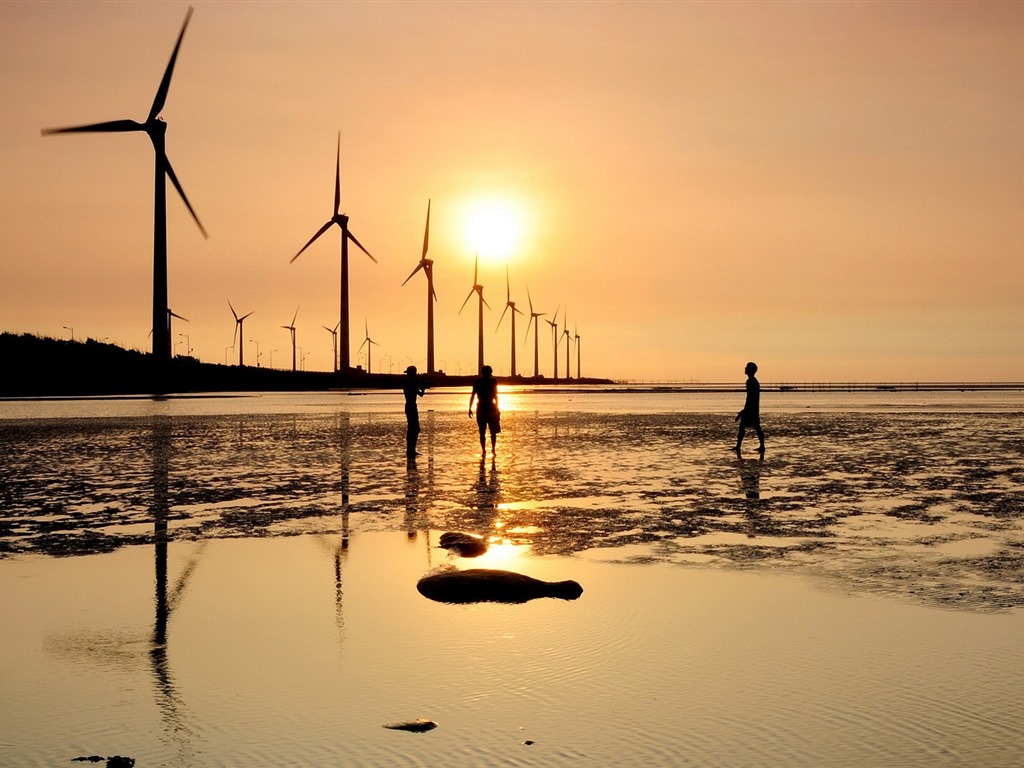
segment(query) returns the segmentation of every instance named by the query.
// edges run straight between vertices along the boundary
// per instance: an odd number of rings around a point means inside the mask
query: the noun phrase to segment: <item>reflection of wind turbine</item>
[[[376,259],[366,250],[348,228],[349,217],[340,212],[341,197],[340,188],[340,132],[339,130],[336,166],[336,177],[334,203],[334,214],[291,259],[292,262],[335,223],[342,231],[341,246],[340,339],[337,370],[346,371],[350,366],[348,257],[348,245],[349,239],[368,256],[376,264]]]
[[[419,270],[423,270],[427,280],[427,373],[434,373],[434,327],[433,304],[437,299],[434,289],[432,272],[433,260],[427,258],[429,234],[430,210],[430,202],[429,199],[421,260],[417,266],[402,284],[404,286]]]
[[[372,373],[371,362],[371,346],[380,344],[370,338],[368,332],[368,325],[364,320],[365,330],[365,338],[358,351],[361,351],[363,346],[367,346],[367,373]]]
[[[157,332],[164,322],[168,304],[167,293],[166,178],[170,179],[204,236],[208,236],[186,196],[167,158],[165,145],[166,123],[158,117],[164,106],[179,49],[193,10],[190,6],[187,13],[172,54],[145,122],[141,123],[126,119],[58,129],[44,129],[41,134],[101,132],[145,132],[152,142],[155,154],[154,238],[153,306],[152,315],[153,343],[153,355],[158,364],[165,364],[171,359],[170,335]]]
[[[526,335],[528,337],[530,325],[533,323],[535,340],[534,347],[534,378],[539,377],[539,345],[538,340],[539,322],[538,318],[543,317],[546,313],[535,312],[532,305],[532,298],[527,287],[528,293],[528,298],[530,310],[530,317],[527,328]]]
[[[508,268],[506,268],[506,276],[507,298],[505,308],[499,320],[498,327],[499,327],[508,309],[512,309],[511,320],[511,376],[515,377],[517,375],[516,360],[516,321],[515,317],[516,313],[523,314],[522,311],[517,309],[515,302],[512,301],[510,295],[510,286],[508,272]]]
[[[321,326],[332,335],[333,347],[334,364],[336,367],[338,352],[338,329],[340,325],[340,319],[333,329],[326,326]]]
[[[295,372],[297,368],[296,363],[296,332],[295,321],[297,317],[298,307],[290,325],[285,325],[281,327],[290,331],[293,356],[293,372]]]
[[[243,331],[243,321],[255,311],[252,311],[240,317],[235,311],[229,300],[228,303],[235,320],[235,331],[233,337],[232,347],[234,347],[237,340],[244,340]],[[243,353],[244,343],[238,345],[239,355],[239,367],[243,366]]]
[[[558,352],[559,338],[557,320],[557,316],[560,306],[554,315],[552,320],[545,320],[553,330],[553,337],[554,349],[553,353],[554,365],[553,378],[557,380],[558,376]]]
[[[478,310],[478,373],[484,365],[484,341],[483,308],[485,305],[490,308],[483,297],[483,287],[478,281],[478,253],[475,258],[474,275],[474,284],[459,310],[459,314],[475,291],[479,295]]]

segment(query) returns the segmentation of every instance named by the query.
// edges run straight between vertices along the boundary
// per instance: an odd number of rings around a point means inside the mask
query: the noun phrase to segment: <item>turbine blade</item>
[[[422,260],[418,265],[402,284],[403,287],[419,270],[424,268]]]
[[[106,132],[121,132],[144,131],[146,126],[133,120],[126,119],[124,120],[108,121],[97,123],[71,127],[48,129],[41,129],[41,135],[49,135],[65,133]]]
[[[340,194],[340,129],[338,132],[336,162],[336,177],[334,203],[334,213],[336,217],[340,214],[340,203],[341,199]]]
[[[509,273],[508,266],[506,266],[506,274],[507,302],[511,302],[510,294],[510,290]]]
[[[188,319],[170,310],[168,310],[168,315],[182,320],[189,323]]]
[[[474,285],[478,284],[478,262],[479,258],[478,253],[475,255],[474,272]]]
[[[227,302],[237,324],[238,319],[238,315],[233,308],[229,299]]]
[[[498,324],[496,326],[496,330],[501,327],[500,326],[502,321],[510,305],[506,304],[500,317],[499,320]]]
[[[462,306],[460,308],[459,313],[460,315],[462,310],[468,302],[469,298],[474,294],[475,290],[476,289],[471,289],[469,293],[464,301]]]
[[[240,323],[253,314],[254,314],[254,311],[250,311],[250,312],[238,319]]]
[[[295,255],[290,261],[292,264],[298,257],[303,252],[316,240],[322,235],[334,224],[332,219],[325,223]]]
[[[297,319],[297,314],[299,310],[298,306],[295,314],[294,314],[291,326],[294,327],[296,319]]]
[[[170,164],[168,159],[165,154],[163,161],[166,173],[175,188],[184,202],[186,206],[203,235],[206,240],[209,236],[199,219],[183,190]]]
[[[148,121],[154,121],[162,110],[165,103],[173,71],[181,44],[184,35],[194,9],[190,6],[187,11],[185,19],[169,62],[165,71],[149,114]]]
[[[237,339],[239,327],[238,329],[238,323],[236,322],[234,329],[232,345],[231,344],[232,350],[235,346],[236,341]]]
[[[488,309],[491,309],[489,305],[485,299],[484,300],[482,289],[481,290],[479,294],[481,303],[482,302]]]
[[[346,230],[347,235],[357,247],[359,247],[374,263],[378,263],[376,259],[368,252],[351,232]]]
[[[426,218],[426,224],[423,244],[422,257],[425,260],[428,250],[429,233],[430,213],[430,201],[428,198],[428,206]]]

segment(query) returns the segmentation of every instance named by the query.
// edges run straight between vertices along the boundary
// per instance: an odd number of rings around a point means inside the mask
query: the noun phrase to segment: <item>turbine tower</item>
[[[255,311],[252,311],[240,317],[235,311],[229,300],[228,303],[235,320],[235,325],[232,348],[234,346],[237,339],[244,339],[243,332],[243,321]],[[244,343],[239,345],[239,367],[243,366],[243,353]]]
[[[528,298],[530,310],[530,316],[526,333],[527,337],[528,336],[531,323],[534,328],[534,336],[535,340],[534,347],[534,378],[539,378],[539,344],[538,340],[539,322],[539,318],[547,313],[534,312],[532,304],[532,298],[527,287],[528,293]]]
[[[297,371],[296,344],[296,332],[295,321],[297,317],[298,307],[290,325],[284,325],[282,328],[290,331],[293,356],[293,372]]]
[[[145,132],[153,143],[155,157],[153,306],[152,315],[153,355],[159,366],[170,362],[172,348],[168,334],[163,333],[168,304],[167,291],[167,230],[166,207],[166,179],[169,178],[204,236],[209,237],[186,196],[166,156],[166,124],[159,116],[165,104],[177,56],[193,10],[190,6],[146,120],[142,123],[129,119],[110,121],[73,127],[41,130],[43,135],[66,133],[92,133]]]
[[[516,313],[523,314],[522,311],[517,309],[515,304],[510,297],[510,287],[508,271],[508,267],[506,267],[506,277],[507,297],[506,304],[496,329],[499,328],[502,321],[507,311],[512,309],[511,320],[511,377],[517,376],[516,357],[516,332],[515,328],[516,321],[515,317]]]
[[[482,370],[484,363],[484,341],[483,308],[485,305],[490,309],[483,296],[483,287],[478,281],[478,253],[475,258],[474,275],[474,284],[459,311],[459,315],[474,292],[479,295],[478,310],[478,373]]]
[[[426,223],[421,260],[417,266],[402,284],[403,286],[422,268],[427,280],[427,373],[431,374],[435,372],[434,359],[434,327],[433,304],[437,299],[434,289],[432,272],[433,260],[427,258],[429,234],[430,212],[430,201],[428,200]]]
[[[370,338],[368,332],[368,325],[364,319],[365,333],[365,338],[359,349],[361,352],[363,345],[367,346],[367,374],[372,373],[371,362],[371,350],[373,345],[379,345],[378,343]]]
[[[339,358],[336,362],[336,370],[347,371],[350,367],[349,301],[348,258],[348,245],[349,239],[375,263],[378,262],[361,244],[348,228],[349,217],[340,212],[341,197],[340,188],[340,130],[338,138],[334,203],[334,214],[291,259],[291,263],[333,225],[337,225],[342,231],[341,246],[340,309],[340,333]]]
[[[333,347],[333,364],[336,369],[338,352],[338,329],[340,324],[340,320],[333,329],[326,326],[321,326],[332,335]]]
[[[557,320],[558,308],[552,320],[544,320],[552,328],[554,348],[553,353],[553,377],[556,381],[558,378],[558,352],[559,338]]]

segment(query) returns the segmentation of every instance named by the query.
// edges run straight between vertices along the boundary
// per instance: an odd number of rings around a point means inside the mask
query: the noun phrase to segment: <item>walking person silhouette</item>
[[[403,384],[403,391],[405,398],[405,414],[407,418],[407,438],[406,455],[408,459],[414,459],[417,454],[416,448],[420,427],[418,413],[417,397],[422,397],[425,393],[425,384],[417,379],[417,370],[415,366],[410,366],[405,370],[406,378]]]
[[[759,410],[760,396],[760,385],[755,375],[758,369],[757,365],[753,362],[747,362],[745,372],[747,376],[746,387],[746,400],[743,408],[736,416],[739,426],[736,444],[733,449],[738,455],[741,451],[741,447],[747,428],[753,428],[759,439],[758,451],[763,454],[765,450],[765,438],[760,422]]]
[[[476,419],[479,431],[479,437],[482,456],[486,454],[486,442],[485,437],[486,431],[490,429],[491,451],[493,456],[495,452],[497,435],[501,431],[500,424],[500,414],[498,402],[497,381],[492,375],[492,367],[485,364],[481,369],[481,375],[473,382],[469,405],[469,416],[473,417],[473,401],[477,399]]]

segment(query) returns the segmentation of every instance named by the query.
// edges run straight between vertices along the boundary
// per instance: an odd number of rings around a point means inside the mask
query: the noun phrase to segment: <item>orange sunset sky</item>
[[[526,311],[528,287],[536,309],[581,335],[583,375],[646,381],[741,380],[745,361],[757,360],[762,381],[1024,381],[1024,3],[712,2],[196,2],[164,108],[169,161],[210,237],[205,239],[168,183],[169,304],[190,322],[174,321],[174,349],[209,362],[237,361],[229,302],[245,314],[246,363],[291,367],[289,324],[297,309],[297,339],[307,370],[329,370],[339,299],[339,230],[333,229],[294,262],[289,260],[333,212],[335,153],[340,130],[342,208],[355,235],[380,263],[351,248],[352,364],[369,326],[375,371],[425,364],[425,282],[420,274],[401,286],[420,258],[428,199],[432,201],[430,255],[435,262],[437,365],[454,374],[475,370],[477,329],[474,301],[458,312],[472,285],[475,251],[484,288],[486,357],[499,375],[509,373],[509,317],[496,332],[510,274],[512,299]],[[150,350],[154,152],[144,133],[41,136],[40,129],[146,116],[189,6],[183,2],[32,2],[0,3],[0,330],[109,341]],[[524,317],[517,322],[519,372],[533,373]],[[551,330],[541,325],[541,373],[552,374]]]

